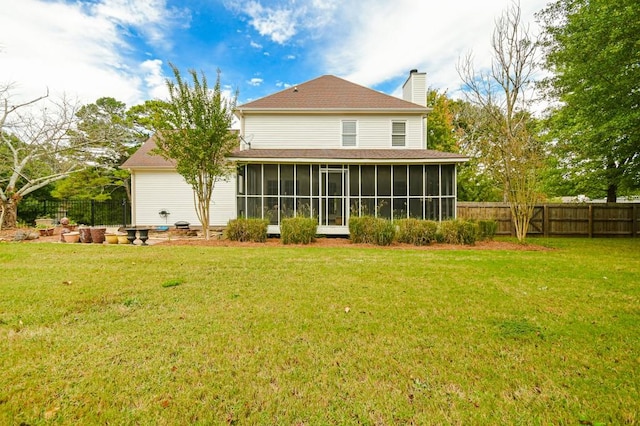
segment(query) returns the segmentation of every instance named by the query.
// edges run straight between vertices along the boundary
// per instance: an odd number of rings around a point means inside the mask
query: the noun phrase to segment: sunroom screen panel
[[[384,165],[377,167],[377,196],[391,196],[391,167]]]

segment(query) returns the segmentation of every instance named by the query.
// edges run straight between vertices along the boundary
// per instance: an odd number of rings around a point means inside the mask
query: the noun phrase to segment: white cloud
[[[455,68],[458,58],[470,50],[474,51],[478,67],[488,64],[489,42],[496,18],[512,0],[453,0],[438,3],[419,0],[356,0],[347,2],[336,0],[222,0],[251,30],[244,39],[263,59],[266,69],[280,61],[287,69],[277,76],[282,80],[298,80],[292,74],[291,60],[300,60],[305,69],[313,68],[316,75],[332,73],[369,87],[391,81],[396,82],[414,68],[427,72],[428,85],[453,92],[460,84]],[[172,51],[172,44],[184,39],[195,40],[199,35],[196,31],[185,33],[185,37],[174,37],[176,29],[190,24],[190,12],[184,9],[177,10],[166,4],[195,3],[170,0],[0,0],[0,83],[15,82],[15,95],[24,98],[39,96],[49,88],[53,94],[64,92],[85,102],[92,102],[102,96],[112,96],[131,105],[153,97],[166,98],[161,54],[178,62],[183,58],[190,63],[178,65],[192,67],[210,69],[217,67],[221,53],[207,54],[207,40]],[[236,81],[243,82],[253,75],[252,58],[237,58]],[[529,0],[522,6],[525,19],[531,21],[532,13],[545,6],[547,0]],[[287,49],[269,45],[270,41],[292,47]],[[198,11],[203,17],[208,12],[204,6]],[[195,55],[191,50],[195,45],[202,50]],[[261,81],[258,85],[264,88],[267,84]],[[226,46],[224,39],[219,46]]]
[[[246,82],[252,86],[259,86],[263,83],[263,79],[261,78],[253,78]]]
[[[281,8],[276,8],[264,7],[256,1],[249,1],[244,7],[244,11],[251,19],[250,23],[260,35],[269,37],[275,42],[280,44],[284,43],[296,34],[296,22],[293,10],[285,7]]]
[[[26,99],[39,95],[49,88],[53,95],[64,93],[83,102],[93,102],[100,97],[111,96],[132,105],[141,101],[149,96],[159,94],[160,64],[152,59],[141,63],[128,56],[136,49],[129,43],[127,29],[144,34],[148,43],[165,44],[164,31],[179,13],[165,10],[165,0],[101,0],[97,3],[33,0],[0,0],[0,43],[3,47],[0,51],[0,82],[15,82],[16,96]]]
[[[341,33],[337,32],[328,44],[320,47],[327,71],[363,85],[371,86],[408,74],[410,70],[416,68],[427,73],[428,84],[432,87],[455,90],[460,84],[456,69],[457,60],[471,50],[475,53],[478,68],[489,66],[489,43],[496,19],[512,2],[505,0],[488,0],[481,2],[474,0],[451,0],[447,2],[427,2],[412,0],[398,0],[391,2],[384,0],[369,0],[365,9],[358,3],[345,3],[335,16],[340,18],[340,22],[334,22],[332,26],[346,30]],[[533,25],[533,13],[545,6],[547,0],[530,0],[523,8],[523,20]]]
[[[241,2],[226,0],[226,7],[250,18],[249,23],[261,36],[267,37],[279,44],[286,44],[303,31],[303,37],[315,38],[314,29],[326,27],[333,21],[333,15],[341,3],[337,0],[250,0]]]
[[[152,60],[147,60],[140,64],[140,68],[144,76],[144,80],[147,91],[154,99],[168,99],[168,90],[166,84],[166,78],[162,72],[162,61],[157,59]]]
[[[151,43],[158,46],[170,44],[170,40],[166,38],[167,29],[177,25],[188,26],[189,18],[189,13],[185,10],[181,10],[177,8],[168,8],[165,0],[102,0],[91,7],[92,11],[94,15],[114,22],[120,25],[134,27],[139,31],[142,32]]]
[[[319,58],[318,74],[331,73],[370,87],[406,76],[414,68],[427,72],[428,84],[433,88],[446,89],[453,94],[461,84],[456,69],[457,60],[472,50],[477,60],[477,68],[488,67],[490,58],[489,42],[497,17],[512,4],[512,0],[451,0],[444,2],[413,0],[359,0],[346,2],[337,0],[226,0],[225,4],[229,9],[247,17],[248,23],[261,35],[279,44],[296,44],[310,48],[309,56]],[[523,20],[535,27],[533,14],[545,6],[548,0],[527,0],[522,6]],[[296,58],[291,54],[286,60]],[[394,94],[399,95],[399,86]]]

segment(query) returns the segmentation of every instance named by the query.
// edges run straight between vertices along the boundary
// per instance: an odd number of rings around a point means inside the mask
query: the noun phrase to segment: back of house
[[[316,217],[319,223],[318,234],[347,235],[349,217],[371,215],[392,219],[411,217],[438,220],[454,218],[456,209],[456,165],[468,159],[460,155],[427,149],[426,122],[429,110],[426,106],[426,75],[413,69],[403,87],[403,100],[330,75],[320,77],[237,107],[236,112],[240,124],[238,148],[229,160],[237,163],[237,173],[230,180],[217,183],[212,202],[211,226],[222,226],[235,217],[255,217],[269,219],[269,233],[278,234],[281,219],[298,215]],[[186,221],[197,224],[191,189],[176,171],[172,163],[149,153],[155,145],[153,136],[122,166],[132,172],[132,215],[134,224],[147,226]]]

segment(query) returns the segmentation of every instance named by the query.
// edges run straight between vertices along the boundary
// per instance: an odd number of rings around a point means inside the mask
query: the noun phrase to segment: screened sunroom
[[[454,218],[456,210],[456,163],[388,164],[372,164],[363,161],[359,164],[311,163],[298,162],[286,163],[248,163],[238,162],[237,181],[237,216],[244,218],[264,218],[270,220],[269,232],[277,235],[282,218],[307,215],[318,219],[318,234],[348,234],[349,217],[369,215],[394,220],[411,217],[420,219],[443,220]]]

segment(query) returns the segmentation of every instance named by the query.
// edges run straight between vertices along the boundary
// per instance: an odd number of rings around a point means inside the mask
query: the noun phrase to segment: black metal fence
[[[27,198],[18,205],[18,217],[19,221],[29,224],[33,224],[36,218],[43,217],[53,218],[56,224],[62,217],[67,217],[75,223],[93,226],[99,225],[122,226],[126,226],[132,222],[131,217],[131,208],[130,203],[126,200],[109,200],[105,201],[83,200],[36,200]]]

